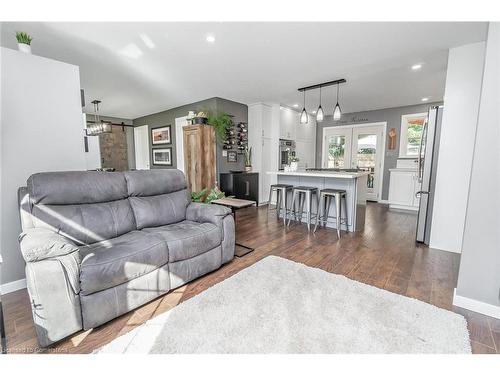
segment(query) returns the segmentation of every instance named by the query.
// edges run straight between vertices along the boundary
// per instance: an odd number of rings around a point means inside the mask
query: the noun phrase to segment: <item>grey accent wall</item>
[[[340,121],[334,121],[331,115],[326,116],[323,122],[317,124],[316,141],[316,166],[321,167],[323,140],[323,128],[327,127],[349,125],[363,125],[368,123],[383,122],[387,122],[387,134],[391,128],[395,128],[397,133],[396,142],[396,148],[392,150],[387,149],[388,141],[386,141],[386,148],[384,151],[384,167],[383,176],[382,199],[387,201],[388,197],[390,175],[388,169],[396,167],[396,162],[399,156],[399,146],[401,126],[401,116],[407,114],[426,112],[430,106],[442,104],[442,102],[436,102],[417,105],[391,108],[353,113],[344,113]]]
[[[172,148],[173,167],[153,166],[152,161],[152,148],[151,137],[149,141],[150,147],[150,162],[151,168],[176,168],[176,149],[175,118],[186,116],[189,110],[197,112],[203,110],[208,110],[216,112],[222,111],[231,114],[235,123],[242,122],[248,122],[248,109],[247,105],[221,98],[214,97],[209,99],[193,103],[135,119],[133,121],[134,126],[148,125],[149,129],[168,125],[172,125],[172,145],[168,145]],[[244,169],[244,162],[243,155],[238,155],[238,163],[228,163],[227,158],[222,156],[222,147],[218,141],[217,148],[217,177],[221,173],[227,172],[231,170],[240,170]]]
[[[176,145],[175,122],[175,118],[186,116],[190,110],[197,112],[203,110],[216,110],[216,98],[213,98],[193,103],[149,115],[138,118],[133,120],[133,126],[139,126],[148,125],[149,133],[149,150],[150,148],[149,156],[151,169],[174,168],[177,168],[176,163]],[[164,126],[169,125],[171,126],[171,133],[172,145],[164,145],[167,147],[172,147],[172,157],[173,163],[172,167],[162,166],[155,166],[152,162],[152,150],[151,129]]]
[[[218,111],[225,112],[230,114],[234,116],[233,121],[236,125],[240,122],[244,122],[248,123],[248,106],[243,104],[228,100],[220,98],[216,98],[216,107]],[[222,146],[218,141],[217,148],[217,178],[219,179],[220,173],[224,173],[228,172],[232,170],[244,170],[244,154],[238,154],[237,161],[236,163],[227,163],[227,157],[222,157]]]
[[[500,72],[500,23],[492,22],[489,26],[483,82],[474,150],[463,242],[457,288],[456,295],[495,306],[497,313],[500,309],[500,195],[500,170],[498,164],[500,157],[500,150],[498,146],[498,140],[500,136],[499,113],[500,93],[498,83]]]

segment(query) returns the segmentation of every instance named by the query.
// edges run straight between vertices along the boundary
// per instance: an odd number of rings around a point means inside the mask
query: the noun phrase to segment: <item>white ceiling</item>
[[[133,118],[216,96],[248,104],[255,102],[278,102],[289,107],[296,103],[302,106],[302,97],[296,88],[345,77],[348,82],[341,86],[340,104],[344,112],[392,107],[420,103],[422,97],[428,97],[430,101],[439,101],[443,98],[448,48],[484,40],[486,36],[486,23],[297,23],[199,23],[2,23],[1,46],[16,48],[15,31],[25,31],[33,36],[32,49],[34,54],[60,60],[80,66],[81,84],[85,90],[87,103],[94,99],[102,100],[101,112],[106,115],[127,118]],[[334,88],[330,86],[323,91],[323,107],[328,115],[333,112]],[[317,107],[319,94],[307,93],[307,108],[311,111]],[[421,71],[412,71],[410,67],[416,63],[423,63]],[[205,38],[209,34],[215,36],[215,43],[208,43]]]

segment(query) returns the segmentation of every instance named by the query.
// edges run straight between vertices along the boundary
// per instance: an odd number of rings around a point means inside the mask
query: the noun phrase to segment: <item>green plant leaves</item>
[[[206,111],[208,116],[208,124],[214,127],[217,139],[221,142],[225,141],[226,135],[226,130],[232,126],[233,124],[231,116],[227,112],[222,112],[214,113],[210,111]]]
[[[207,196],[206,193],[207,193],[208,189],[203,189],[202,191],[198,192],[193,192],[191,193],[191,197],[193,202],[205,203],[208,204],[212,202],[213,200],[220,199],[225,197],[225,193],[221,191],[218,187],[213,187],[210,191]],[[206,194],[206,198],[203,201],[203,198]]]
[[[24,32],[16,32],[16,38],[19,44],[20,43],[30,45],[33,38],[31,36]]]

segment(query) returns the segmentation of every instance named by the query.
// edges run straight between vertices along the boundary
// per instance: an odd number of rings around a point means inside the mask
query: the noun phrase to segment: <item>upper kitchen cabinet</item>
[[[315,142],[316,134],[316,122],[315,118],[311,114],[309,117],[309,122],[306,124],[300,124],[300,115],[298,112],[285,107],[280,107],[280,121],[279,125],[280,129],[280,138],[283,139],[299,141]]]
[[[299,113],[293,110],[289,109],[285,107],[280,107],[280,119],[279,123],[280,131],[280,139],[295,140],[297,132],[297,126],[299,123]]]

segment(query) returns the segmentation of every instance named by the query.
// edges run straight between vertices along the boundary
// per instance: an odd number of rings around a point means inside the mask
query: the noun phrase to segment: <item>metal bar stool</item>
[[[316,221],[314,231],[315,233],[316,231],[320,220],[324,226],[328,222],[328,218],[334,218],[329,215],[330,207],[332,198],[334,198],[336,211],[335,222],[336,224],[338,237],[340,238],[341,234],[341,225],[344,224],[347,226],[348,221],[347,216],[346,190],[334,189],[321,189],[320,194],[318,208],[318,213],[316,216]],[[345,220],[342,219],[342,210],[341,206],[342,198],[345,206]]]
[[[277,191],[276,192],[277,196],[276,205],[277,216],[279,219],[280,210],[283,210],[283,221],[286,226],[286,217],[288,209],[287,206],[287,193],[291,191],[293,187],[292,185],[282,184],[274,184],[270,186],[269,199],[267,210],[267,214],[269,214],[271,203],[273,192]]]
[[[293,190],[291,210],[293,210],[294,216],[294,220],[297,220],[296,205],[297,197],[300,209],[299,215],[299,222],[303,221],[302,220],[304,201],[306,204],[306,209],[307,227],[309,232],[310,230],[312,210],[312,196],[316,194],[318,206],[319,202],[318,188],[314,187],[302,186],[293,187]],[[289,215],[288,227],[290,225],[291,215]],[[313,215],[317,218],[317,213]]]

